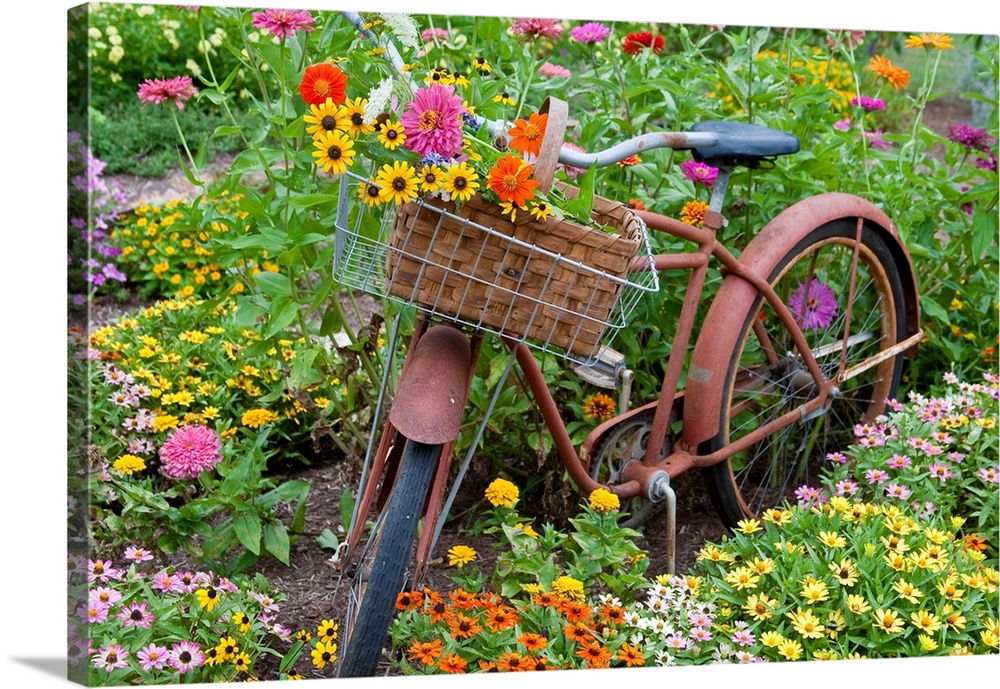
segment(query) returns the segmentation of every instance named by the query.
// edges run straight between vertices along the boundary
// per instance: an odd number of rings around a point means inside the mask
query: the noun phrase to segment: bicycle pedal
[[[597,355],[596,359],[589,362],[584,361],[576,357],[571,357],[574,361],[573,370],[581,379],[593,385],[607,389],[615,389],[621,386],[626,369],[624,355],[606,346],[602,346]]]

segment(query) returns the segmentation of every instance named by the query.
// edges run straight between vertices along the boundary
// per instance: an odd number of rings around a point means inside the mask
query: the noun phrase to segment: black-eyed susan
[[[311,153],[316,159],[315,163],[326,172],[334,174],[343,174],[352,162],[355,152],[351,139],[342,131],[323,132],[314,139],[314,146],[317,150]]]
[[[473,60],[472,65],[475,70],[484,75],[491,73],[492,67],[484,57],[479,56]]]
[[[207,612],[211,612],[221,599],[221,592],[213,587],[209,586],[196,590],[196,597],[200,607],[205,609]]]
[[[400,160],[390,164],[385,164],[379,172],[376,178],[376,183],[381,187],[380,194],[383,201],[392,201],[398,205],[414,200],[418,195],[418,177],[413,166]]]
[[[314,666],[320,669],[336,661],[337,644],[326,644],[319,640],[315,645],[311,652],[312,660]]]
[[[506,201],[499,204],[502,210],[502,215],[509,216],[512,223],[516,220],[517,212],[520,208],[512,202]]]
[[[444,171],[441,178],[441,189],[449,194],[452,200],[459,202],[468,201],[476,192],[479,187],[478,174],[465,162],[449,165]]]
[[[530,211],[532,217],[541,222],[544,222],[552,213],[552,207],[544,201],[537,201],[531,204]]]
[[[252,622],[251,618],[246,613],[239,611],[232,613],[231,621],[240,631],[244,633],[248,632],[251,626]]]
[[[493,97],[493,102],[499,103],[503,105],[512,106],[516,106],[516,101],[512,98],[508,92],[504,91],[497,94]]]
[[[365,123],[365,112],[368,101],[359,97],[353,100],[349,100],[343,104],[344,114],[350,123],[346,132],[353,138],[374,132],[374,125],[370,123]]]
[[[251,665],[251,661],[249,656],[246,652],[242,652],[233,657],[232,662],[238,672],[248,672]]]
[[[339,626],[333,619],[324,619],[318,626],[317,631],[319,640],[324,642],[329,643],[337,639],[338,636]]]
[[[358,197],[365,205],[373,207],[379,206],[383,201],[381,194],[381,188],[371,179],[366,181],[361,181],[358,186]]]
[[[309,125],[305,130],[314,137],[327,132],[340,131],[346,131],[350,125],[350,121],[347,117],[345,109],[334,102],[329,96],[323,104],[309,106],[311,111],[303,116],[303,120]]]
[[[378,139],[386,149],[392,151],[404,143],[406,139],[406,135],[402,124],[398,122],[386,121],[380,125]]]
[[[433,163],[428,163],[423,165],[419,173],[419,182],[421,191],[427,194],[432,194],[442,189],[444,178],[444,174],[441,168],[437,165]]]

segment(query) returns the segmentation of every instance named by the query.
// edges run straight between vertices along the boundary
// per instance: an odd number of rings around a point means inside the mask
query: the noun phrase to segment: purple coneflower
[[[193,425],[186,425],[175,429],[161,447],[159,453],[164,473],[175,478],[196,478],[204,471],[213,469],[221,459],[221,440],[215,431],[205,426]]]
[[[878,110],[884,111],[887,108],[885,102],[881,99],[862,96],[853,98],[849,103],[853,107],[859,106],[867,112]]]
[[[280,39],[294,34],[299,31],[314,32],[314,19],[309,11],[305,10],[277,9],[268,9],[262,12],[254,12],[252,22],[254,27],[265,30],[272,35]]]
[[[197,94],[197,89],[193,84],[191,77],[185,76],[180,76],[167,79],[147,79],[138,87],[137,96],[142,102],[144,107],[150,104],[159,104],[169,101],[173,101],[179,109],[184,109],[184,102]]]
[[[814,277],[807,289],[805,284],[800,284],[794,293],[790,296],[788,305],[797,324],[804,330],[815,330],[828,327],[832,323],[838,312],[838,308],[836,296],[831,288]]]
[[[687,179],[696,184],[703,184],[707,187],[711,189],[718,175],[718,169],[693,159],[690,159],[681,164],[682,171]]]
[[[891,149],[892,145],[891,143],[882,138],[882,130],[876,130],[873,132],[865,132],[865,136],[867,137],[869,144],[872,148],[886,150]]]
[[[570,30],[570,35],[572,39],[580,43],[589,44],[597,43],[603,41],[610,33],[610,28],[599,22],[589,22],[576,27]]]
[[[962,145],[970,150],[987,151],[995,143],[995,139],[989,135],[985,129],[979,129],[963,123],[955,123],[949,128],[948,139]]]
[[[400,119],[407,137],[403,146],[423,156],[433,153],[449,158],[459,154],[462,149],[462,116],[465,110],[461,97],[455,95],[453,86],[434,83],[417,90],[413,101],[408,104],[406,111]]]

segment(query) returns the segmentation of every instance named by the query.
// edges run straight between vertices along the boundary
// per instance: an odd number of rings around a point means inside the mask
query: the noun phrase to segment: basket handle
[[[542,104],[539,110],[539,114],[548,114],[547,122],[544,135],[537,159],[534,164],[534,178],[538,184],[538,189],[543,193],[547,193],[550,189],[553,182],[560,152],[563,145],[568,119],[568,105],[565,101],[549,96]]]

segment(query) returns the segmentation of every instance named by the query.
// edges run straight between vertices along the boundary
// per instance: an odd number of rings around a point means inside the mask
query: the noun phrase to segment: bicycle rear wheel
[[[403,589],[417,534],[418,524],[442,449],[442,445],[429,445],[406,439],[400,435],[397,442],[406,442],[398,475],[387,503],[376,521],[371,535],[357,557],[346,614],[344,648],[338,673],[338,677],[369,677],[375,672],[393,616],[398,593]]]
[[[852,262],[856,241],[856,220],[842,219],[818,227],[776,262],[768,281],[795,316],[827,381],[838,374],[845,353],[845,371],[887,350],[905,337],[903,284],[889,247],[872,227],[863,227],[853,302],[848,304]],[[886,408],[885,400],[895,394],[901,376],[903,354],[897,354],[841,383],[817,416],[800,419],[721,463],[704,470],[709,492],[722,519],[732,528],[741,519],[758,516],[766,509],[796,499],[795,491],[802,486],[818,487],[818,475],[827,453],[845,450],[854,440],[854,425],[872,420]],[[709,443],[709,451],[717,450],[816,397],[818,389],[772,307],[759,295],[741,325],[741,337],[729,363],[721,410],[725,431]]]

